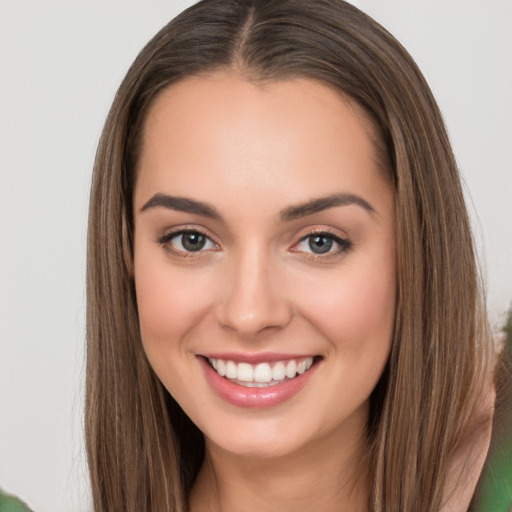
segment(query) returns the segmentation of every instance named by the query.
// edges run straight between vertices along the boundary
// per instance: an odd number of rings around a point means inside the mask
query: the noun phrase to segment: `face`
[[[330,439],[337,443],[361,436],[368,418],[368,399],[382,372],[390,349],[395,313],[395,279],[393,190],[376,161],[371,125],[359,108],[324,85],[303,78],[257,86],[231,74],[218,73],[173,84],[156,99],[146,119],[134,197],[135,226],[134,249],[134,272],[143,345],[149,361],[162,383],[206,436],[207,444],[238,454],[278,457]]]

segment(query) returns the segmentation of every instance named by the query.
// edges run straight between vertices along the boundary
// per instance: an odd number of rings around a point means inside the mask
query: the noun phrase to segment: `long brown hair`
[[[469,434],[476,403],[488,371],[491,349],[479,289],[472,240],[458,172],[440,112],[429,88],[411,57],[385,29],[354,7],[340,0],[204,0],[183,12],[160,31],[138,55],[117,92],[100,141],[94,169],[89,218],[87,284],[87,336],[86,443],[96,512],[185,511],[188,493],[204,456],[204,439],[155,376],[142,349],[132,271],[133,190],[142,129],[148,108],[163,89],[183,78],[229,68],[248,80],[261,81],[305,77],[323,82],[351,98],[364,108],[380,134],[375,146],[395,186],[397,249],[397,309],[393,343],[387,367],[371,398],[371,415],[368,433],[370,478],[373,483],[372,509],[379,512],[438,511],[446,495],[445,482],[455,453]]]

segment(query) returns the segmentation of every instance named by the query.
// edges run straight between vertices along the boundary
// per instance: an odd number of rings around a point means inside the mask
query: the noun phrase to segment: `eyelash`
[[[190,251],[178,249],[173,247],[172,240],[181,236],[182,237],[188,234],[193,235],[197,235],[206,239],[206,243],[210,243],[217,247],[219,246],[214,242],[211,239],[207,234],[200,230],[195,228],[193,229],[182,229],[175,231],[169,232],[157,239],[157,241],[167,252],[172,254],[177,257],[186,258],[194,257],[195,253],[205,252],[202,246],[198,251]],[[180,244],[183,246],[183,239]]]
[[[290,252],[307,254],[309,259],[316,260],[325,260],[329,258],[338,256],[349,251],[353,247],[353,243],[349,239],[343,238],[327,230],[315,230],[302,237],[292,248]],[[189,258],[193,257],[197,254],[205,252],[204,246],[196,251],[188,251],[185,249],[178,249],[171,243],[173,239],[189,234],[192,235],[197,235],[206,239],[206,244],[209,243],[217,248],[219,247],[207,234],[200,230],[195,229],[182,229],[167,233],[157,239],[157,243],[161,245],[167,252],[181,258]],[[325,239],[330,240],[337,245],[337,249],[333,251],[329,249],[324,253],[317,253],[293,249],[306,242],[313,237],[321,237]],[[181,244],[183,248],[183,238]]]
[[[336,257],[348,252],[353,247],[353,243],[349,239],[340,237],[340,236],[327,230],[315,230],[302,237],[299,242],[293,246],[297,248],[300,244],[305,243],[315,237],[320,237],[324,239],[330,240],[336,244],[337,248],[334,250],[329,250],[322,254],[312,252],[300,251],[295,250],[291,252],[302,252],[308,255],[309,258],[313,260],[327,260],[325,259]]]

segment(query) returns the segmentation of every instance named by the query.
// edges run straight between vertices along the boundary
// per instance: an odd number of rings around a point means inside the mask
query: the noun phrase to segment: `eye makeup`
[[[299,243],[294,246],[296,249],[292,248],[292,252],[303,252],[313,254],[317,256],[330,255],[336,255],[350,250],[353,244],[350,240],[341,237],[329,231],[323,230],[315,230],[302,238]]]
[[[299,241],[290,247],[289,251],[297,255],[302,255],[307,259],[316,261],[331,260],[338,257],[351,250],[353,244],[349,239],[341,237],[337,234],[325,229],[315,229],[302,236]],[[201,230],[196,228],[180,228],[164,234],[156,239],[156,243],[162,246],[167,253],[180,258],[195,258],[203,256],[203,253],[222,250],[219,244],[213,241],[211,237]]]
[[[163,247],[166,252],[181,258],[185,258],[196,257],[207,251],[215,251],[220,250],[220,246],[213,241],[207,234],[196,228],[184,228],[171,231],[158,238],[156,242]]]

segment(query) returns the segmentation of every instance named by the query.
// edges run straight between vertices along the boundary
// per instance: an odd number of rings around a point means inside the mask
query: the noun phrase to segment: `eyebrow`
[[[285,222],[294,220],[298,218],[314,214],[333,207],[342,206],[355,205],[359,206],[373,215],[376,211],[366,200],[356,194],[346,193],[340,193],[316,199],[303,203],[289,207],[280,212],[280,217],[281,221]]]
[[[222,218],[214,207],[205,203],[187,198],[172,196],[160,193],[157,193],[146,202],[142,207],[140,211],[143,212],[156,207],[161,207],[173,210],[200,215],[206,217],[218,220]]]
[[[340,206],[357,205],[372,214],[376,211],[365,199],[355,194],[345,193],[340,193],[305,202],[297,205],[293,205],[281,211],[279,217],[282,222],[287,222],[323,211],[327,209]],[[140,211],[143,212],[158,207],[200,215],[209,218],[217,220],[221,220],[221,216],[214,207],[206,203],[187,198],[173,196],[161,193],[157,193],[148,200],[142,207]]]

